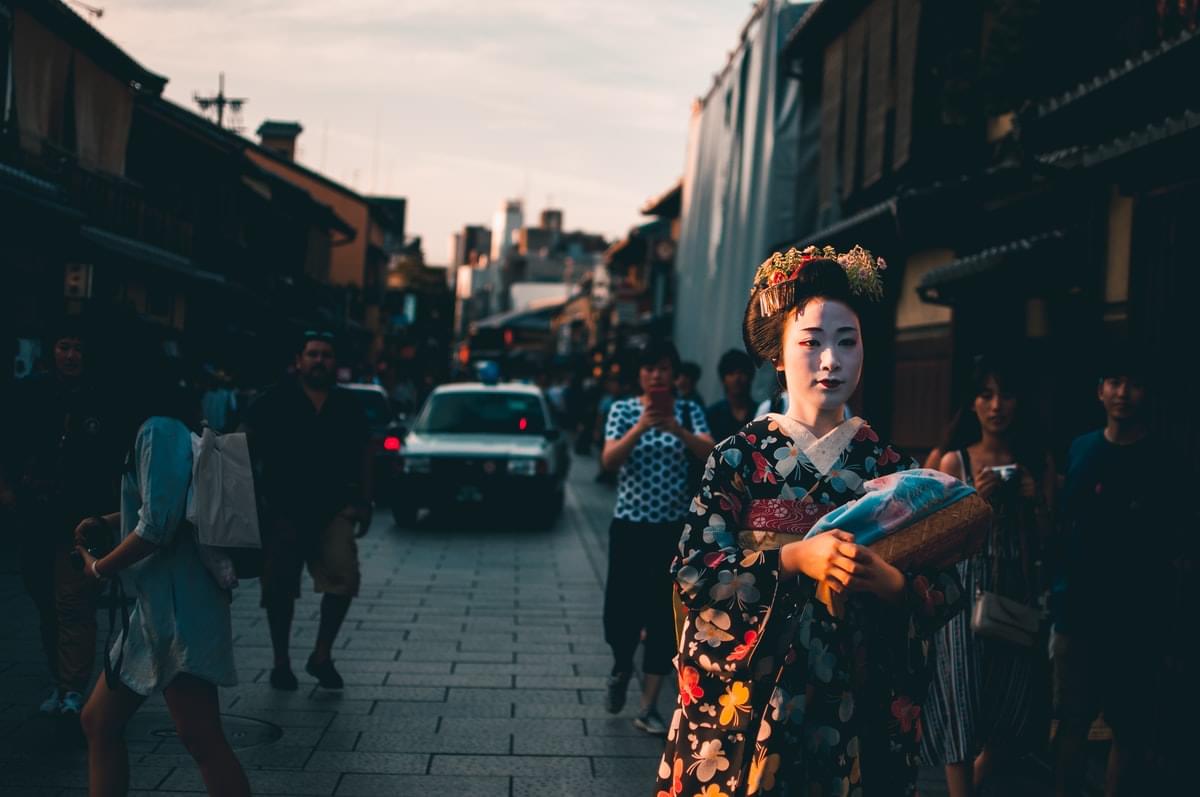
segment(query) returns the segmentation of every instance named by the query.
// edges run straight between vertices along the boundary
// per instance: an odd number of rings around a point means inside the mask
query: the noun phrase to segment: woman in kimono
[[[744,337],[751,356],[772,363],[789,396],[788,412],[755,419],[713,451],[684,527],[673,570],[687,614],[677,662],[680,696],[659,770],[658,797],[757,795],[913,795],[922,730],[921,709],[928,686],[928,636],[964,606],[955,572],[902,573],[841,530],[803,538],[821,516],[862,494],[865,481],[917,465],[884,442],[862,418],[843,419],[843,407],[859,383],[863,360],[860,312],[864,302],[882,296],[881,263],[859,247],[844,255],[812,248],[774,255],[758,269],[744,321]],[[792,541],[774,549],[754,542],[764,531]]]

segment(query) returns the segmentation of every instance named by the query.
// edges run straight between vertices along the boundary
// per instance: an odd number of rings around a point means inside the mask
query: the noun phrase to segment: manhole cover
[[[225,734],[231,746],[235,749],[244,749],[269,744],[283,737],[283,729],[269,722],[236,715],[222,714],[221,719]],[[169,713],[161,712],[136,713],[127,726],[126,741],[135,741],[164,742],[177,740],[177,733]]]

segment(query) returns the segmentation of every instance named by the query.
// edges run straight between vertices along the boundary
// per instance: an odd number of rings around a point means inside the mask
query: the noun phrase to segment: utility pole
[[[194,100],[205,113],[215,109],[216,113],[216,122],[218,126],[224,128],[225,108],[229,107],[231,119],[229,129],[235,132],[241,132],[241,114],[242,106],[249,101],[245,98],[231,98],[225,96],[225,81],[223,71],[219,76],[219,90],[215,96],[203,96],[194,92]]]

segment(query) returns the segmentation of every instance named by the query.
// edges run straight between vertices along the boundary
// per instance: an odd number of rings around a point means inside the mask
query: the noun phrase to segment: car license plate
[[[456,500],[460,502],[480,502],[483,498],[482,492],[479,488],[472,485],[459,486],[457,493]]]

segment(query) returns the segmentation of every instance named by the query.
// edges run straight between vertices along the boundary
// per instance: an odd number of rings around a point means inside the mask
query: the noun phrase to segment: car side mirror
[[[562,434],[561,430],[557,428],[550,428],[544,431],[544,435],[545,439],[552,442],[559,440]]]

